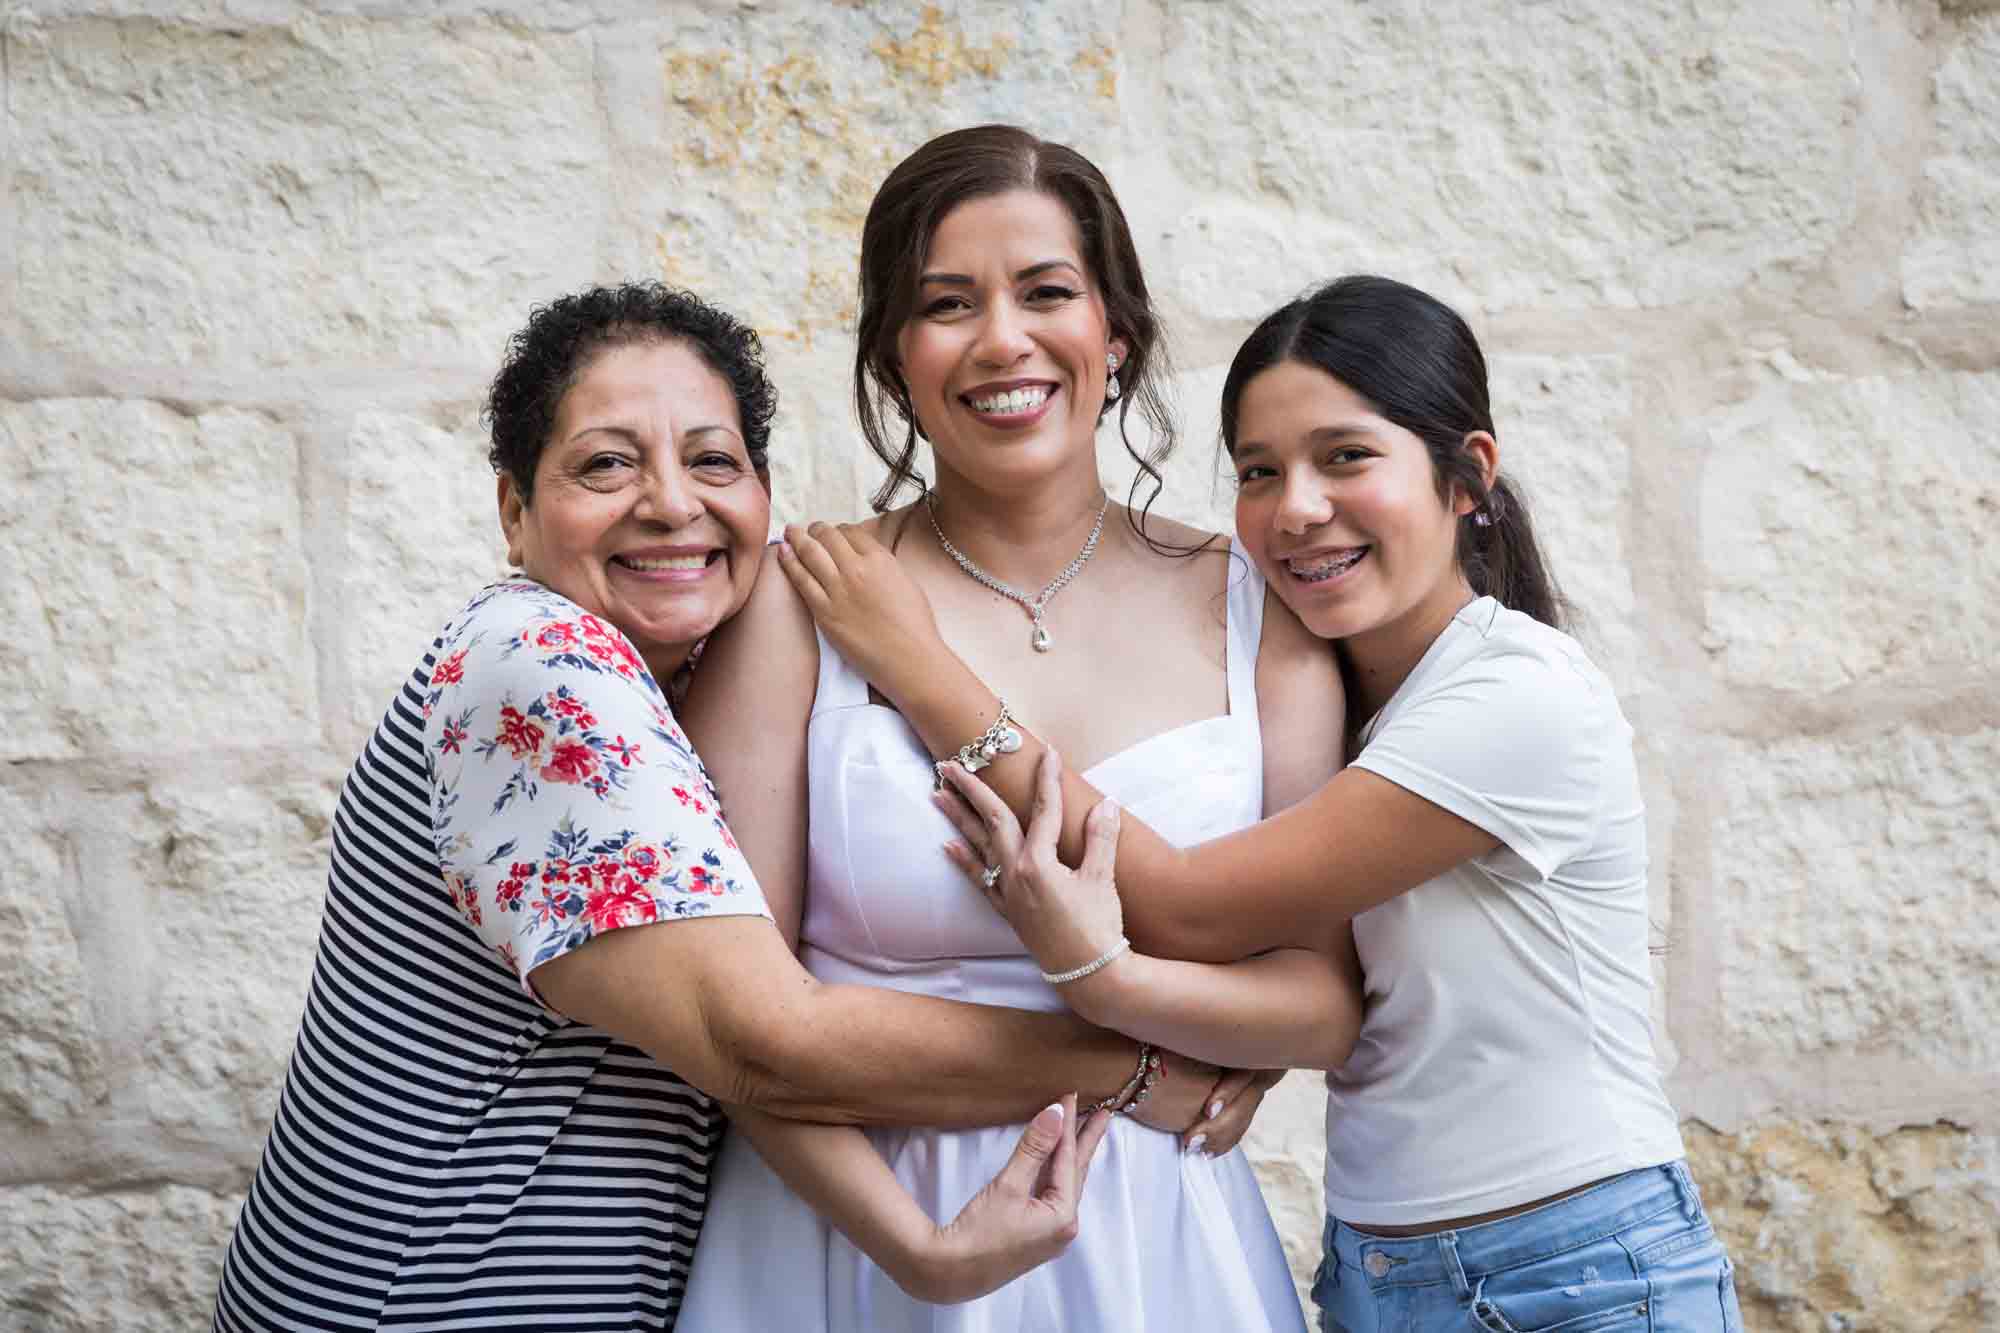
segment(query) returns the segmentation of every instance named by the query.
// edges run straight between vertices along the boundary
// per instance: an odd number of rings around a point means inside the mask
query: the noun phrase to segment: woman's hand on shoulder
[[[908,684],[924,679],[941,654],[948,655],[928,599],[892,553],[864,524],[788,524],[785,543],[778,548],[779,566],[829,642],[888,699],[900,701]]]

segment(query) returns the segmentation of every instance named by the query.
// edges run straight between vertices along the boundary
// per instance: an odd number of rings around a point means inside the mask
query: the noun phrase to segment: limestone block
[[[659,275],[717,299],[772,337],[808,340],[852,325],[860,227],[871,198],[890,168],[930,137],[946,129],[995,121],[1025,123],[1045,137],[1075,145],[1109,172],[1115,125],[1120,8],[1116,3],[920,5],[905,1],[884,5],[802,5],[768,17],[755,9],[716,13],[679,11],[659,50],[665,118],[653,137],[671,150],[671,162],[633,184],[652,223]]]
[[[1871,734],[1726,742],[1712,779],[1719,789],[1710,865],[1709,927],[1719,934],[1716,1031],[1724,1060],[1743,1061],[1807,1053],[1892,1055],[1953,1073],[2000,1069],[2000,1033],[1991,1016],[2000,1010],[2000,877],[1992,854],[2000,828],[2000,731],[1988,726],[1958,736],[1903,723]]]
[[[1694,1124],[1684,1126],[1691,1167],[1733,1262],[1746,1326],[1762,1333],[1825,1333],[1830,1330],[1912,1333],[2000,1330],[2000,1140],[1942,1124],[1907,1127],[1879,1136],[1851,1127],[1783,1121],[1735,1135],[1720,1135]]]
[[[1636,654],[1637,619],[1632,574],[1624,537],[1629,525],[1631,384],[1628,365],[1622,356],[1495,356],[1490,363],[1490,392],[1501,448],[1501,472],[1514,478],[1533,518],[1536,534],[1556,580],[1576,609],[1571,630],[1615,684],[1629,709],[1640,684]]]
[[[1989,14],[1964,21],[1933,77],[1936,143],[1923,166],[1923,181],[1918,200],[1919,221],[1901,260],[1905,302],[1918,310],[2000,300],[2000,14]]]
[[[454,414],[448,429],[411,417],[379,412],[358,413],[348,434],[342,461],[347,483],[346,552],[340,566],[343,650],[349,681],[347,713],[335,749],[350,751],[364,740],[445,622],[482,586],[507,572],[506,549],[498,518],[495,477],[485,457],[489,442],[471,408]]]
[[[1412,276],[1451,271],[1491,310],[1554,304],[1671,305],[1737,287],[1765,268],[1821,255],[1852,217],[1853,126],[1860,98],[1843,10],[1808,0],[1739,0],[1695,8],[1665,0],[1606,6],[1564,3],[1512,7],[1503,23],[1477,2],[1321,7],[1308,22],[1281,0],[1168,6],[1161,72],[1166,89],[1161,128],[1180,179],[1199,197],[1221,190],[1276,208],[1284,219],[1251,239],[1264,242],[1295,228],[1326,246],[1326,257],[1293,282],[1358,269]],[[1265,300],[1282,271],[1261,264]]]
[[[1701,492],[1701,555],[1706,568],[1705,643],[1729,683],[1804,694],[1887,680],[1936,665],[1963,671],[1985,669],[2000,638],[2000,545],[1980,539],[2000,516],[2000,374],[1926,373],[1854,378],[1818,375],[1792,366],[1787,379],[1772,378],[1749,402],[1711,418]]]
[[[786,523],[819,519],[850,521],[869,515],[868,498],[886,475],[886,469],[869,451],[858,428],[852,404],[852,339],[846,335],[805,339],[776,338],[766,344],[767,369],[779,392],[779,414],[773,426],[769,455],[774,533]],[[907,490],[898,503],[912,498]]]
[[[1415,285],[1468,314],[1479,306],[1482,289],[1470,284],[1444,249],[1396,249],[1383,239],[1379,219],[1336,217],[1294,210],[1265,198],[1219,192],[1243,185],[1236,172],[1210,167],[1194,179],[1187,203],[1151,201],[1152,210],[1162,214],[1160,257],[1148,265],[1149,281],[1177,321],[1214,322],[1239,326],[1245,334],[1266,314],[1328,280],[1349,272],[1373,272]]]
[[[0,1067],[8,1071],[0,1081],[0,1119],[37,1126],[59,1125],[83,1113],[106,1094],[107,1069],[97,1042],[90,969],[68,908],[75,861],[34,797],[0,789],[0,826],[9,830],[9,854],[0,860],[0,935],[11,943],[0,955]]]
[[[36,1333],[93,1333],[112,1328],[125,1333],[166,1333],[206,1326],[219,1279],[221,1259],[241,1201],[236,1197],[171,1184],[162,1188],[105,1194],[74,1193],[38,1186],[0,1190],[0,1325]]]
[[[154,958],[145,989],[143,1067],[131,1077],[142,1089],[147,1132],[210,1142],[218,1156],[244,1171],[254,1165],[275,1106],[307,991],[322,910],[330,846],[331,813],[345,758],[281,781],[210,786],[161,781],[151,787],[131,834],[133,868],[146,886]]]
[[[0,795],[19,852],[0,873],[0,920],[23,945],[0,960],[0,1047],[12,1072],[0,1084],[0,1116],[38,1132],[9,1169],[116,1179],[154,1178],[190,1147],[244,1171],[253,1164],[273,1110],[306,992],[323,900],[332,806],[341,765],[323,759],[274,780],[215,781],[197,773],[106,791],[50,789]]]
[[[609,179],[586,37],[503,26],[299,17],[287,27],[199,28],[142,20],[25,25],[9,52],[20,310],[6,321],[50,354],[96,364],[204,364],[231,368],[321,363],[492,365],[526,298],[547,298],[590,277]]]
[[[12,575],[0,584],[0,609],[12,640],[0,654],[0,710],[16,721],[0,739],[0,759],[63,758],[296,743],[316,732],[312,662],[305,640],[306,567],[300,543],[296,443],[280,424],[263,415],[225,408],[190,417],[155,403],[100,400],[46,400],[25,404],[0,403],[0,562]]]

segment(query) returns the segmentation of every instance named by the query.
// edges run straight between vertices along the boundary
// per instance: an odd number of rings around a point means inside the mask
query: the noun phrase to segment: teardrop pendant
[[[1038,624],[1035,628],[1031,638],[1031,644],[1034,650],[1040,653],[1047,653],[1053,648],[1053,640],[1047,630]]]

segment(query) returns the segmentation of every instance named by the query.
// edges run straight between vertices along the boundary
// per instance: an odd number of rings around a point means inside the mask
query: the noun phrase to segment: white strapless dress
[[[1301,1333],[1305,1324],[1280,1244],[1245,1156],[1182,1155],[1176,1138],[1119,1116],[1097,1151],[1081,1202],[1079,1236],[1062,1255],[982,1299],[947,1307],[915,1302],[779,1180],[742,1136],[730,1135],[715,1166],[707,1213],[678,1326],[679,1333],[1056,1333],[1060,1331],[1202,1329],[1231,1333]],[[867,683],[821,639],[817,697],[809,724],[810,836],[800,959],[817,978],[1045,1011],[1063,1006],[1007,924],[938,849],[953,831],[929,802],[932,759],[896,712],[869,702]],[[1153,736],[1091,768],[1084,776],[1166,837],[1185,846],[1246,826],[1262,815],[1262,761],[1254,682],[1264,600],[1264,583],[1241,553],[1232,562],[1227,617],[1228,713]],[[951,1219],[1009,1158],[1023,1126],[973,1130],[875,1129],[868,1136],[920,1204],[939,1220]]]

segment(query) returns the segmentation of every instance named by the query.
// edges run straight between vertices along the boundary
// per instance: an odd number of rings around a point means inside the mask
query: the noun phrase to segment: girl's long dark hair
[[[1379,415],[1418,436],[1427,445],[1440,498],[1449,502],[1454,488],[1473,498],[1476,507],[1457,525],[1457,559],[1473,590],[1555,628],[1563,628],[1569,611],[1536,540],[1524,496],[1502,475],[1488,488],[1475,458],[1463,448],[1467,435],[1478,430],[1497,436],[1491,415],[1485,359],[1469,326],[1452,308],[1416,288],[1379,276],[1357,275],[1339,278],[1280,308],[1260,323],[1235,355],[1222,390],[1221,415],[1224,446],[1233,456],[1237,440],[1237,415],[1243,390],[1260,372],[1287,360],[1321,369],[1371,403]]]

